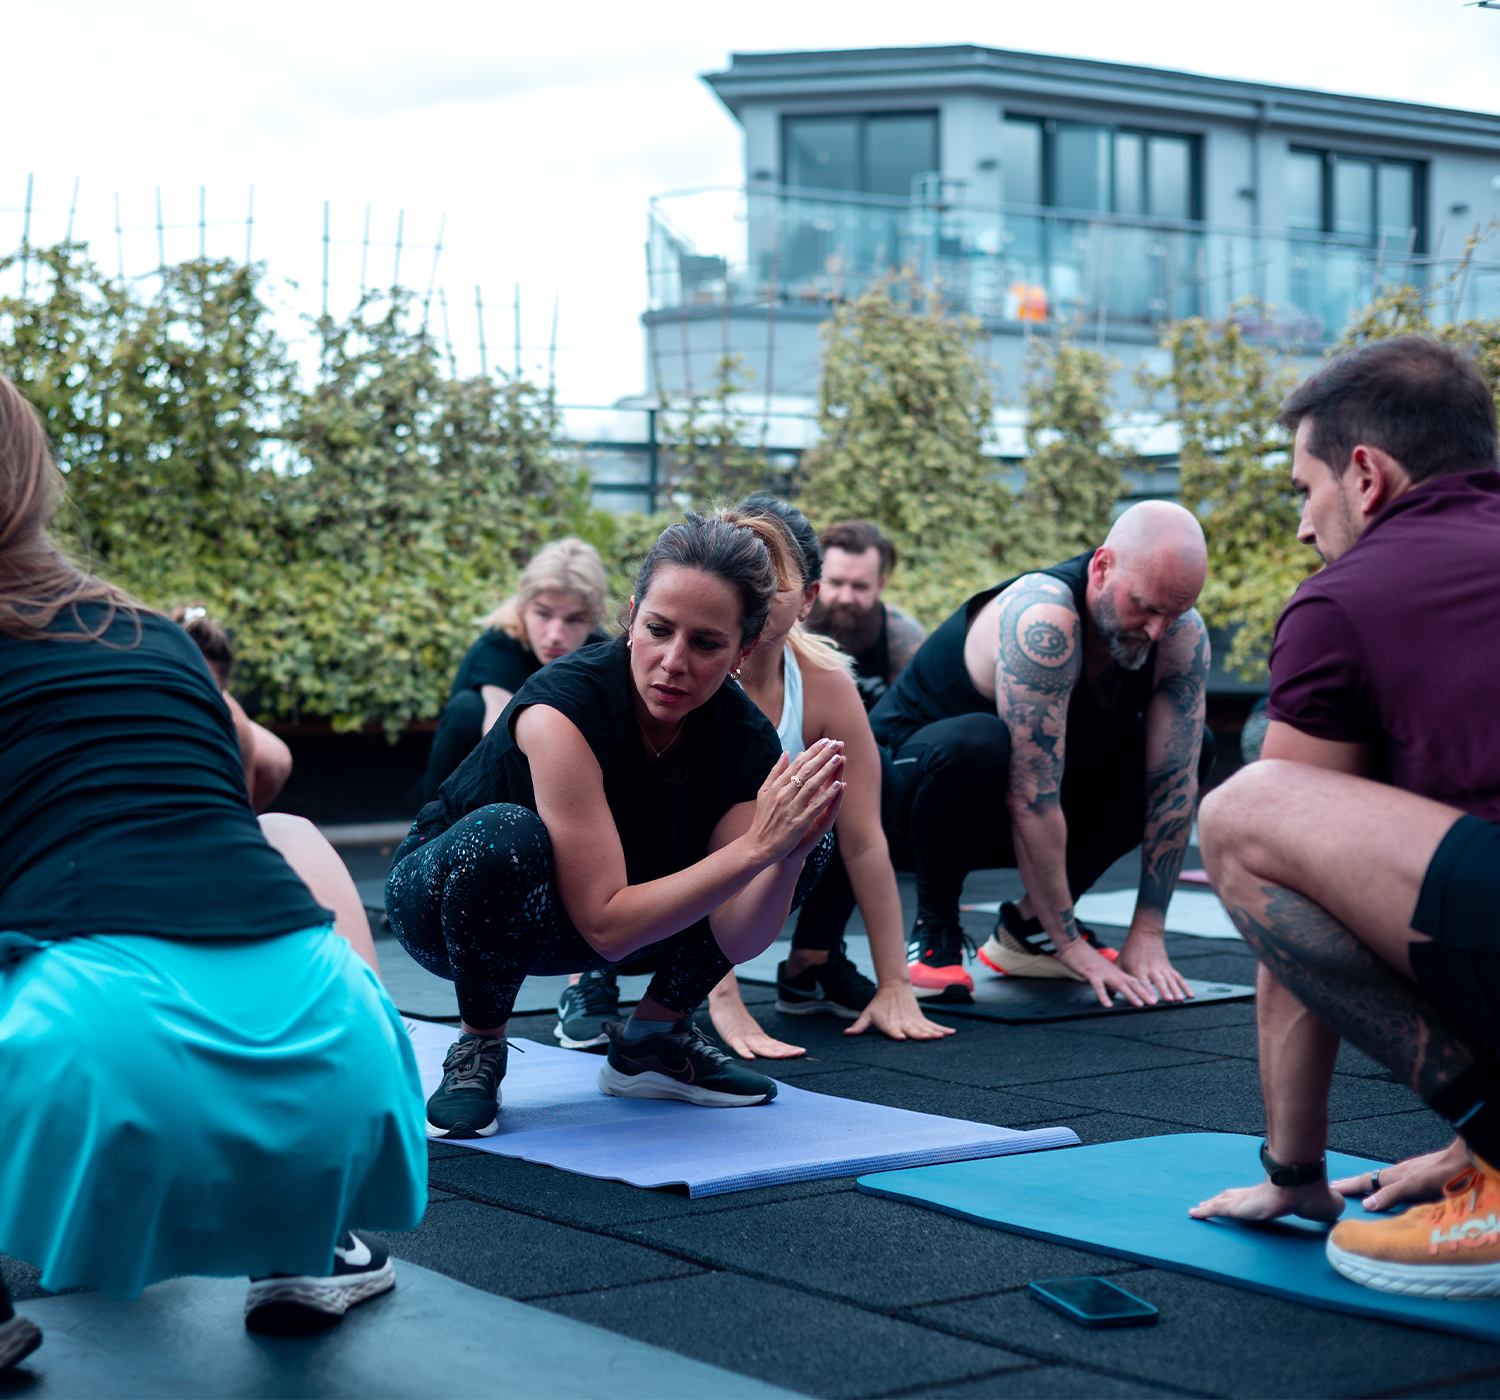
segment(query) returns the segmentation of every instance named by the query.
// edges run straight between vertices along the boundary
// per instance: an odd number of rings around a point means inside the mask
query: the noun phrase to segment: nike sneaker
[[[777,1010],[788,1015],[828,1014],[845,1019],[858,1019],[878,991],[875,983],[865,976],[848,957],[841,942],[824,963],[811,965],[794,977],[788,974],[786,962],[779,963],[777,973]]]
[[[553,1033],[563,1048],[604,1051],[609,1043],[606,1022],[621,1019],[617,977],[612,969],[598,969],[584,974],[578,983],[565,989],[558,1003],[558,1021]]]
[[[603,1093],[620,1097],[680,1100],[704,1106],[723,1107],[750,1106],[768,1102],[777,1096],[776,1082],[741,1065],[706,1037],[686,1016],[668,1031],[627,1042],[623,1039],[624,1023],[608,1024],[609,1045],[605,1062],[598,1071],[597,1083]]]
[[[4,1372],[36,1349],[42,1342],[42,1332],[36,1324],[24,1316],[15,1313],[8,1291],[0,1280],[0,1373]]]
[[[966,950],[972,954],[973,945],[957,919],[924,920],[920,916],[914,925],[907,947],[909,974],[914,993],[919,999],[966,1004],[973,1002],[974,982],[964,965]]]
[[[1474,1163],[1449,1181],[1439,1202],[1416,1206],[1398,1216],[1341,1222],[1329,1235],[1326,1247],[1327,1259],[1339,1273],[1355,1282],[1382,1291],[1422,1297],[1469,1299],[1500,1297],[1500,1172],[1475,1157]]]
[[[506,1072],[508,1045],[504,1037],[488,1037],[466,1034],[450,1047],[443,1064],[444,1076],[438,1088],[426,1102],[426,1131],[429,1138],[468,1139],[493,1135],[498,1131],[498,1112],[501,1100],[500,1082]]]
[[[324,1329],[339,1320],[348,1309],[395,1287],[394,1266],[385,1247],[369,1236],[350,1230],[336,1248],[333,1272],[324,1277],[275,1274],[251,1280],[245,1308],[245,1324],[252,1331],[274,1335],[300,1335]]]
[[[1064,979],[1082,982],[1088,980],[1056,956],[1055,946],[1038,918],[1023,919],[1014,903],[1002,903],[994,934],[978,951],[978,959],[996,974],[1027,978]],[[1077,924],[1080,935],[1101,956],[1113,962],[1117,957],[1117,950],[1100,944],[1094,932],[1083,924]]]

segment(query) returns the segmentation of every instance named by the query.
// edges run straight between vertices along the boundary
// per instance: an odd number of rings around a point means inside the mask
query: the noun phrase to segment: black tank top
[[[954,612],[925,642],[869,717],[878,742],[894,751],[900,749],[917,730],[936,721],[971,713],[995,714],[995,702],[981,695],[973,685],[963,659],[968,628],[987,603],[1017,580],[1013,578],[975,595]],[[1066,730],[1066,774],[1092,768],[1135,740],[1142,714],[1154,690],[1154,672],[1157,648],[1153,646],[1140,670],[1121,673],[1116,706],[1108,711],[1099,704],[1085,675],[1081,675],[1070,698]],[[1086,632],[1092,627],[1086,607],[1087,570],[1095,551],[1089,551],[1054,566],[1037,571],[1068,585]]]
[[[881,618],[879,630],[870,647],[854,656],[856,686],[859,691],[867,712],[873,709],[889,688],[887,677],[890,669],[888,627],[888,614],[884,602],[878,604]]]

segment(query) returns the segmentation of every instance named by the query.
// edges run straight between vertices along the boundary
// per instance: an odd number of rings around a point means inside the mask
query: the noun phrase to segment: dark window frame
[[[1288,155],[1317,156],[1321,161],[1321,226],[1319,230],[1288,230],[1292,235],[1313,236],[1343,241],[1351,246],[1377,247],[1381,236],[1378,219],[1379,195],[1379,167],[1384,164],[1405,166],[1412,171],[1413,199],[1412,220],[1417,232],[1412,251],[1414,255],[1425,255],[1427,247],[1429,161],[1425,159],[1288,143]],[[1351,235],[1335,233],[1334,183],[1336,166],[1339,159],[1371,164],[1375,167],[1375,179],[1372,184],[1371,242],[1357,242]]]
[[[780,112],[779,117],[779,162],[780,183],[783,187],[813,194],[871,196],[872,192],[867,189],[867,124],[870,118],[917,117],[930,117],[934,124],[934,172],[942,173],[943,128],[941,108],[924,106],[912,108],[883,108],[850,112],[842,111]],[[856,147],[858,166],[855,191],[844,191],[815,186],[792,186],[787,178],[792,164],[790,156],[790,125],[795,122],[818,119],[853,121],[857,123]]]
[[[1141,126],[1135,124],[1046,116],[1001,108],[999,121],[1027,122],[1038,125],[1042,132],[1042,207],[1063,209],[1072,207],[1057,205],[1056,136],[1059,123],[1102,130],[1109,136],[1110,190],[1111,206],[1116,202],[1115,137],[1121,135],[1139,136],[1143,140],[1141,175],[1143,195],[1150,188],[1150,137],[1160,137],[1186,141],[1189,148],[1189,213],[1182,222],[1201,222],[1203,202],[1203,133]],[[1107,211],[1079,211],[1108,213],[1112,217],[1179,221],[1177,216],[1153,214],[1122,214],[1113,207]]]

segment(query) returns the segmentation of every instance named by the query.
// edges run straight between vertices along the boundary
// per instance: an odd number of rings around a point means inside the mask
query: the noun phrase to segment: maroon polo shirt
[[[1271,657],[1270,717],[1317,738],[1370,745],[1373,777],[1500,823],[1500,471],[1484,470],[1429,479],[1392,501],[1345,554],[1302,584],[1278,622]]]

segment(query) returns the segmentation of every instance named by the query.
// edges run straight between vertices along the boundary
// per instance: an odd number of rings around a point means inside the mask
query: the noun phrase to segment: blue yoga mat
[[[493,1137],[460,1141],[461,1146],[549,1165],[594,1178],[619,1180],[641,1187],[686,1186],[693,1198],[773,1185],[1077,1145],[1077,1134],[1064,1126],[1021,1131],[817,1094],[779,1083],[775,1101],[750,1108],[706,1108],[676,1101],[621,1099],[602,1094],[595,1081],[603,1057],[512,1039],[498,1133]],[[426,1093],[440,1082],[442,1058],[455,1035],[450,1028],[406,1020]]]
[[[1325,1259],[1326,1228],[1308,1222],[1284,1221],[1264,1225],[1192,1220],[1186,1210],[1229,1186],[1252,1184],[1263,1175],[1258,1158],[1259,1138],[1226,1134],[1181,1134],[1105,1144],[1037,1157],[940,1165],[860,1177],[858,1189],[1014,1232],[1207,1278],[1323,1308],[1500,1342],[1500,1301],[1453,1301],[1415,1298],[1372,1290],[1341,1277]],[[1386,1164],[1330,1151],[1327,1162],[1331,1179],[1351,1175]],[[1361,1212],[1356,1200],[1345,1212]]]

